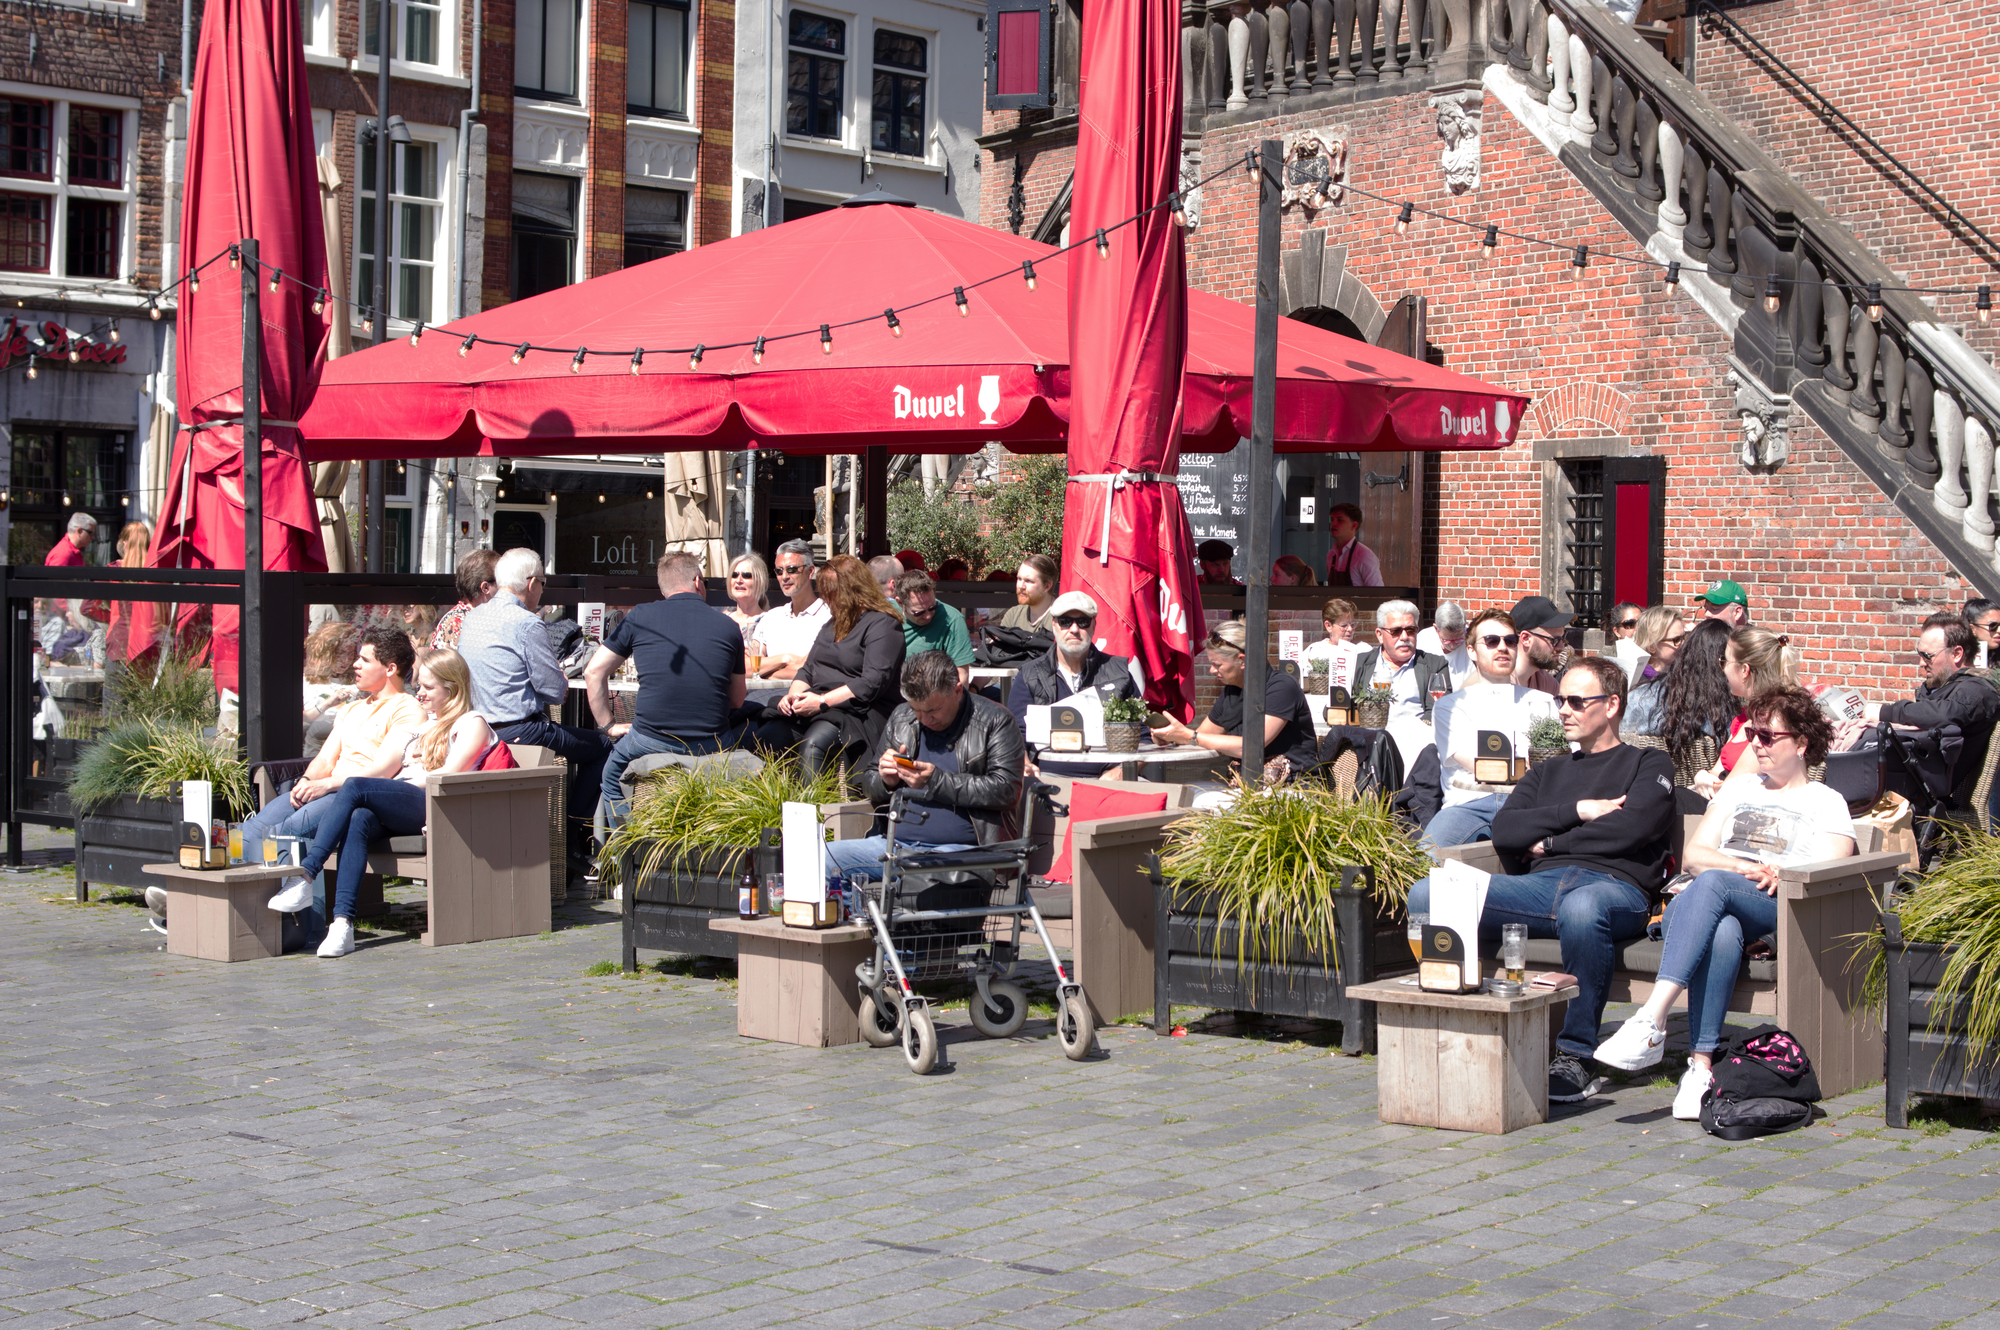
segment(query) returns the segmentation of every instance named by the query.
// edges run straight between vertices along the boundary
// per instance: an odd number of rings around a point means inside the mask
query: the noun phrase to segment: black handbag
[[[1053,633],[1005,627],[991,623],[981,630],[981,639],[974,652],[981,664],[990,667],[1016,666],[1045,656],[1054,645]]]

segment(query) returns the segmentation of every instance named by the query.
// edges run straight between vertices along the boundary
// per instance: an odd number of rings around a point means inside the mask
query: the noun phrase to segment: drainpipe
[[[470,78],[471,84],[469,106],[462,112],[457,154],[457,222],[454,232],[452,267],[454,282],[450,311],[453,321],[465,315],[465,276],[466,231],[469,220],[469,140],[472,123],[481,116],[481,72],[483,37],[483,0],[473,0]]]

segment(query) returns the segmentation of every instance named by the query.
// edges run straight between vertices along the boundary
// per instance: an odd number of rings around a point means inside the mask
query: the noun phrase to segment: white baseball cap
[[[1095,619],[1099,613],[1099,607],[1092,597],[1080,591],[1073,590],[1064,593],[1055,600],[1050,612],[1052,617],[1071,612],[1081,612]]]

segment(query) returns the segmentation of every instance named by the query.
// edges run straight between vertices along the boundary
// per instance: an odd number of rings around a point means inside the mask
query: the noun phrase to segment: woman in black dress
[[[802,766],[807,777],[816,775],[848,754],[873,750],[889,715],[901,701],[898,682],[906,651],[901,614],[887,599],[866,563],[848,554],[831,557],[818,574],[818,589],[833,611],[777,708],[800,736]]]

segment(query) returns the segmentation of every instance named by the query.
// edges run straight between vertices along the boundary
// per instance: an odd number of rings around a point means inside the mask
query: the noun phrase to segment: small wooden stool
[[[276,957],[281,954],[282,916],[267,906],[282,880],[298,871],[294,866],[246,866],[210,871],[184,869],[177,864],[144,865],[144,873],[163,879],[167,897],[168,953],[224,962]]]
[[[1379,1004],[1377,1062],[1379,1118],[1387,1122],[1500,1135],[1546,1121],[1551,1007],[1575,998],[1578,988],[1529,989],[1518,997],[1507,998],[1478,993],[1455,995],[1422,991],[1411,977],[1347,987],[1347,997]]]
[[[779,919],[769,916],[752,920],[725,917],[709,920],[710,930],[734,934],[738,943],[738,1031],[741,1036],[809,1047],[825,1047],[859,1042],[860,994],[855,968],[873,955],[874,935],[868,927],[852,924],[823,929],[786,928]]]

